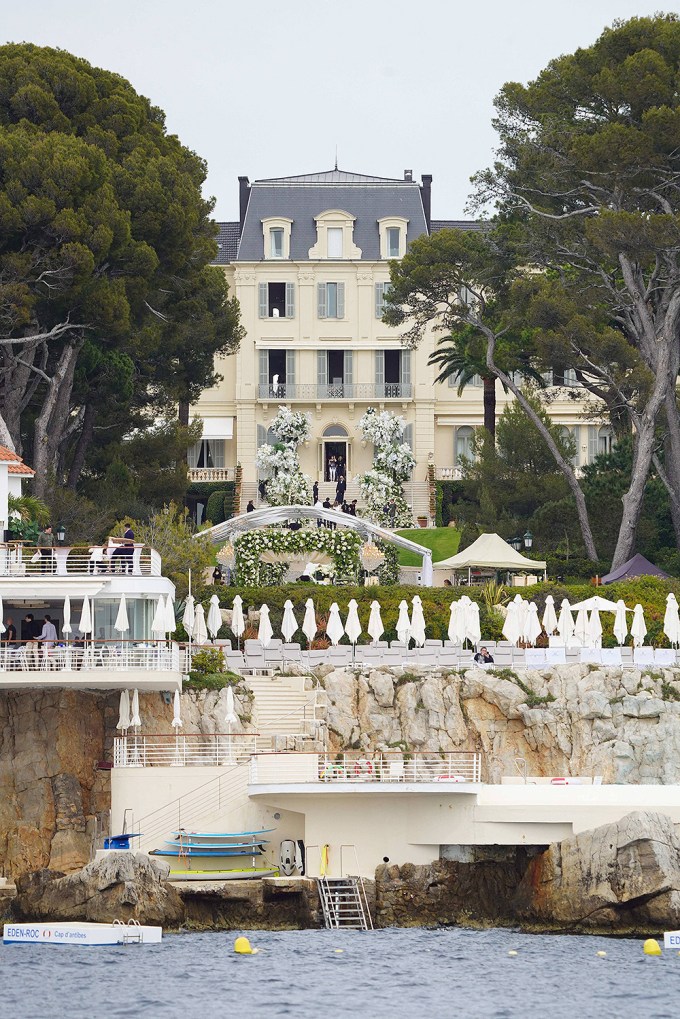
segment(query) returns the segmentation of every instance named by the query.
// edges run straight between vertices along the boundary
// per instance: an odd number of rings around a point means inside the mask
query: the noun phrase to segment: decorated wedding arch
[[[262,580],[262,564],[265,564],[273,582],[280,580],[285,572],[285,564],[294,556],[309,556],[310,562],[315,562],[314,554],[326,555],[332,562],[334,576],[339,580],[355,577],[360,564],[370,571],[372,558],[379,559],[375,549],[392,547],[406,549],[422,557],[421,586],[432,586],[432,555],[431,550],[363,518],[313,506],[290,505],[263,508],[231,518],[200,533],[209,536],[214,545],[231,547],[239,583],[246,586]],[[289,529],[286,525],[293,523],[310,523],[314,525],[318,522],[338,525],[334,530],[320,525]]]

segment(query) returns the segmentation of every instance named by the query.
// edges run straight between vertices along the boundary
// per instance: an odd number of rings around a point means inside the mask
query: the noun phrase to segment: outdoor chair
[[[671,667],[675,665],[676,659],[676,651],[673,649],[667,649],[657,648],[654,652],[654,664],[662,666]]]
[[[406,648],[406,643],[402,641],[397,640],[391,642],[390,645],[391,648],[395,648],[404,649]]]
[[[438,665],[444,667],[456,669],[460,667],[461,660],[459,655],[454,651],[445,648],[438,657]]]
[[[597,648],[580,648],[579,658],[580,664],[602,664],[602,660],[601,649]]]
[[[283,643],[282,647],[283,651],[287,653],[291,651],[300,651],[301,647],[300,643],[296,642],[289,643]]]
[[[563,665],[567,663],[566,650],[565,646],[551,646],[545,650],[545,657],[546,665]]]
[[[636,665],[650,665],[654,664],[654,649],[650,646],[643,646],[634,648],[633,653],[633,663]]]
[[[552,635],[548,637],[549,641],[549,648],[561,648],[565,647],[565,641],[563,636],[557,635]]]
[[[530,668],[544,665],[546,661],[545,649],[541,648],[527,648],[525,651],[525,660],[527,668]]]
[[[513,656],[511,651],[497,649],[494,655],[494,666],[509,667],[513,665]]]
[[[612,667],[621,666],[622,660],[621,647],[617,648],[605,648],[601,649],[601,661],[603,665]]]
[[[434,639],[426,639],[424,647],[432,647],[441,648],[443,645],[443,641]]]

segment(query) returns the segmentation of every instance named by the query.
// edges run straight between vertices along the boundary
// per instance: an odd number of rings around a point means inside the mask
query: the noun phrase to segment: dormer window
[[[378,221],[380,237],[380,251],[382,259],[398,259],[404,257],[406,250],[406,240],[408,220],[401,217],[386,217]]]
[[[317,228],[317,242],[309,249],[308,256],[311,260],[331,259],[361,259],[362,251],[354,244],[353,233],[355,217],[342,210],[328,210],[316,216],[315,220]]]
[[[268,260],[278,260],[290,258],[290,243],[292,220],[279,217],[271,217],[262,220],[264,248],[264,258]]]

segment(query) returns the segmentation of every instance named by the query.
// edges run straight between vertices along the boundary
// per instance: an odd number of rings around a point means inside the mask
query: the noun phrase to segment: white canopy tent
[[[250,530],[269,526],[282,525],[294,520],[318,520],[327,521],[358,532],[364,540],[377,539],[390,543],[422,556],[421,586],[432,586],[432,550],[365,519],[340,512],[311,506],[294,506],[266,507],[233,517],[200,533],[209,537],[213,544],[220,545]],[[536,564],[544,568],[545,564]]]
[[[505,540],[495,533],[487,533],[482,535],[467,548],[453,556],[433,564],[435,571],[444,569],[450,572],[467,572],[469,581],[472,569],[491,569],[510,572],[540,571],[546,576],[547,562],[529,559],[513,549]]]

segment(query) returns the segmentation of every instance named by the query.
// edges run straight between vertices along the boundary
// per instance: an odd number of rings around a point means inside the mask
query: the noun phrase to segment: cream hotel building
[[[202,394],[191,415],[204,419],[203,440],[189,451],[190,476],[195,481],[231,481],[237,463],[242,467],[241,511],[251,498],[258,503],[258,480],[254,456],[259,445],[272,439],[267,430],[280,404],[311,413],[312,439],[300,450],[302,470],[320,483],[321,497],[334,495],[335,485],[329,481],[328,459],[342,457],[347,467],[347,499],[359,496],[354,477],[372,466],[372,447],[363,441],[357,423],[368,407],[395,412],[406,421],[404,437],[412,446],[418,465],[404,491],[415,515],[428,515],[428,465],[433,463],[438,480],[458,477],[461,457],[469,454],[473,431],[483,423],[482,382],[476,378],[459,397],[455,380],[435,385],[435,370],[427,361],[436,345],[436,334],[428,333],[417,351],[402,348],[398,331],[382,323],[383,296],[389,280],[388,260],[402,257],[414,238],[445,228],[479,229],[478,223],[431,219],[431,176],[423,175],[419,184],[408,169],[400,180],[337,170],[250,182],[247,177],[239,177],[240,221],[220,224],[218,259],[240,304],[245,336],[237,353],[218,363],[223,382]],[[576,436],[578,467],[611,446],[609,427],[584,416],[584,403],[574,397],[569,378],[551,392],[550,415]],[[499,415],[507,398],[497,383]]]

